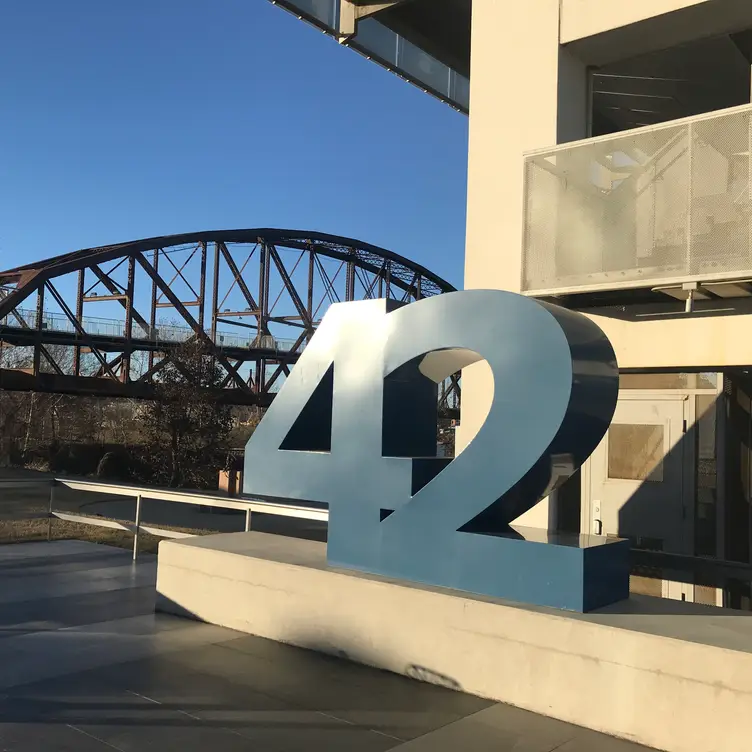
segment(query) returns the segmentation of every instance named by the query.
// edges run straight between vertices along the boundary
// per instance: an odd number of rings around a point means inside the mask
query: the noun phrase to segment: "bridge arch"
[[[452,285],[422,266],[388,250],[350,238],[318,232],[264,228],[194,232],[151,238],[71,252],[0,272],[0,354],[6,350],[5,363],[0,362],[0,388],[148,397],[155,377],[180,343],[194,336],[204,341],[226,373],[221,398],[236,404],[268,404],[332,302],[384,297],[406,302],[454,290]],[[447,405],[458,398],[457,380],[441,398]],[[103,315],[93,316],[94,305]]]

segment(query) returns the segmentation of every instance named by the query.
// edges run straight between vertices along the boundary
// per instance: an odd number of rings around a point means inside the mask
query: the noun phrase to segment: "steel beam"
[[[129,295],[127,290],[124,294],[119,294],[117,286],[106,273],[102,271],[98,265],[94,264],[90,268],[92,272],[97,278],[108,290],[112,296],[98,296],[93,300],[117,300],[126,311],[126,316],[130,305],[132,319],[147,332],[149,331],[149,324],[146,320],[135,308],[132,301],[132,292],[130,296],[131,300],[129,304]],[[128,284],[130,289],[130,267],[133,267],[133,262],[129,262],[129,280]],[[90,296],[84,297],[82,293],[81,298],[82,305],[84,299],[91,300]],[[78,319],[82,318],[83,312],[81,309],[81,315]]]
[[[198,323],[190,314],[187,309],[148,262],[147,262],[140,253],[137,257],[138,262],[180,314],[199,339],[207,343],[216,358],[229,374],[233,374],[233,379],[241,390],[246,390],[247,386],[223,354],[218,351],[215,344]]]

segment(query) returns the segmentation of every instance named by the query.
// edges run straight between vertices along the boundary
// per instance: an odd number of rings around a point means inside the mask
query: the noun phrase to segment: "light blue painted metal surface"
[[[618,391],[618,371],[613,350],[603,332],[584,315],[507,292],[476,290],[445,294],[394,309],[385,299],[333,305],[246,447],[244,492],[272,499],[292,499],[329,503],[328,560],[333,565],[536,604],[587,611],[628,595],[628,543],[589,537],[527,540],[532,534],[509,525],[568,478],[599,444],[612,418]],[[436,386],[452,372],[485,358],[493,373],[494,389],[488,416],[471,443],[453,461],[436,457]]]

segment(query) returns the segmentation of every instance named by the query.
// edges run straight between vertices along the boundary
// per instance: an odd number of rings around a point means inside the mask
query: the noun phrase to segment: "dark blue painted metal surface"
[[[586,459],[602,439],[613,415],[618,391],[618,372],[613,350],[603,332],[583,315],[507,292],[478,290],[446,294],[394,309],[389,301],[379,300],[333,305],[246,448],[244,492],[269,498],[308,500],[330,504],[328,560],[333,565],[526,602],[585,611],[628,596],[627,543],[589,537],[528,541],[531,532],[516,530],[509,524],[564,482]],[[436,390],[443,377],[484,358],[493,372],[494,391],[486,421],[469,445],[453,461],[435,457]]]

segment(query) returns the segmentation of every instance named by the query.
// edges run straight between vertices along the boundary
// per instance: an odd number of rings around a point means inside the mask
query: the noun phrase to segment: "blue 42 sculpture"
[[[612,347],[600,328],[580,314],[505,291],[478,290],[449,293],[402,306],[383,299],[333,305],[248,443],[245,457],[244,492],[270,499],[291,499],[329,503],[328,556],[329,565],[534,604],[587,611],[628,597],[628,542],[593,536],[567,536],[510,524],[567,479],[601,442],[613,415],[618,391],[618,370]],[[493,395],[486,420],[472,440],[455,459],[436,458],[437,384],[456,371],[484,359],[493,373]]]

